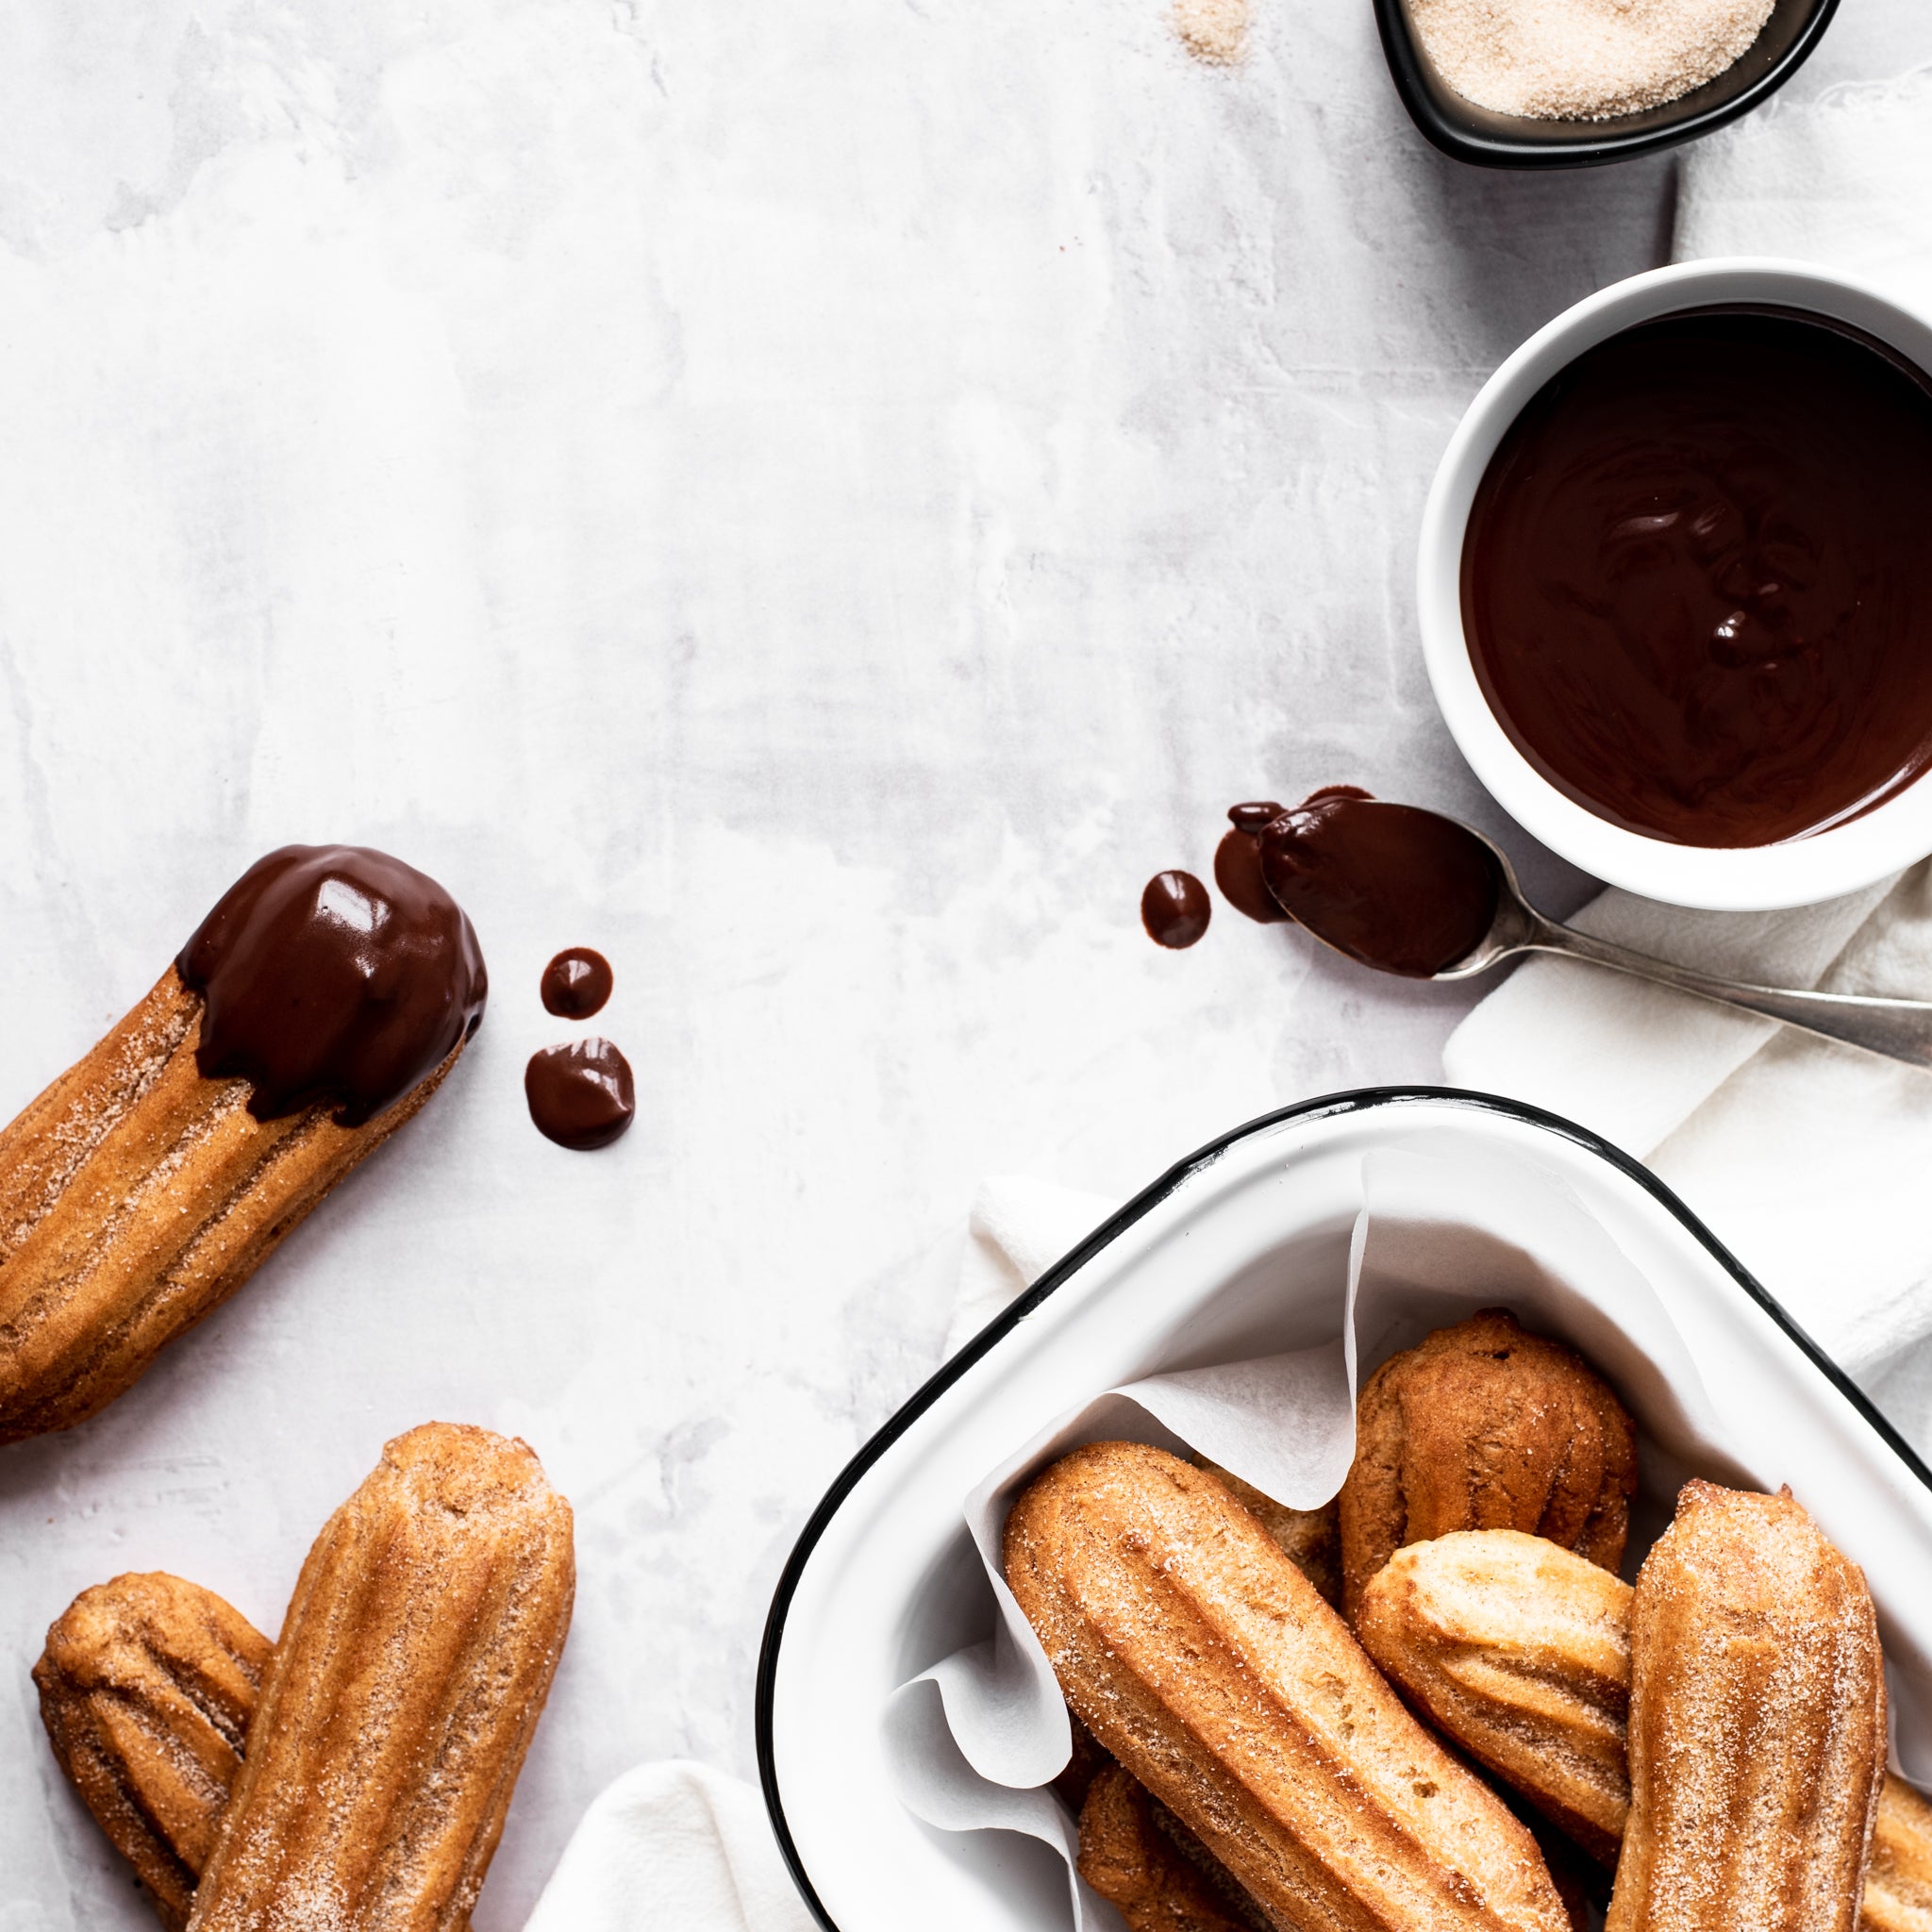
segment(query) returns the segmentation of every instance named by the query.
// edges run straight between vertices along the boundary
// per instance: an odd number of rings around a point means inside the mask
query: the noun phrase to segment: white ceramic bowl
[[[1632,325],[1687,308],[1729,304],[1768,304],[1811,312],[1857,326],[1932,373],[1932,325],[1856,279],[1822,268],[1768,258],[1725,258],[1674,265],[1631,277],[1589,296],[1529,338],[1489,379],[1461,420],[1437,472],[1424,510],[1418,570],[1419,618],[1424,656],[1437,700],[1457,743],[1485,786],[1524,828],[1582,869],[1610,883],[1667,903],[1712,909],[1769,909],[1815,903],[1855,891],[1932,852],[1932,782],[1917,781],[1860,817],[1827,830],[1774,845],[1740,848],[1690,847],[1643,836],[1608,823],[1549,784],[1520,753],[1488,706],[1471,661],[1462,623],[1459,574],[1469,509],[1493,452],[1523,408],[1551,377],[1588,348]]]

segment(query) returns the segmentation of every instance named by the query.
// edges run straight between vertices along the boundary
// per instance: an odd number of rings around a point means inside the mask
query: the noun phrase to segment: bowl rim
[[[1441,1086],[1406,1085],[1351,1090],[1309,1099],[1265,1113],[1228,1131],[1175,1163],[1084,1239],[947,1360],[873,1434],[840,1473],[809,1516],[789,1555],[773,1597],[759,1649],[755,1690],[756,1753],[761,1791],[776,1844],[805,1906],[825,1932],[841,1932],[811,1882],[787,1822],[778,1774],[774,1715],[779,1657],[791,1604],[811,1557],[833,1519],[862,1479],[925,1412],[977,1362],[1118,1238],[1191,1179],[1216,1164],[1233,1145],[1279,1126],[1407,1105],[1450,1103],[1554,1133],[1605,1161],[1656,1200],[1764,1312],[1923,1486],[1932,1491],[1932,1470],[1863,1392],[1668,1186],[1630,1156],[1587,1128],[1540,1108],[1499,1095]]]
[[[1517,822],[1545,844],[1597,878],[1665,903],[1712,910],[1770,910],[1823,902],[1871,885],[1932,853],[1932,785],[1917,779],[1857,817],[1827,829],[1770,845],[1707,848],[1675,843],[1614,825],[1550,783],[1525,758],[1498,722],[1474,675],[1463,625],[1459,578],[1466,523],[1474,494],[1501,439],[1541,385],[1588,348],[1636,324],[1688,309],[1734,303],[1772,304],[1861,327],[1932,375],[1932,323],[1857,276],[1817,264],[1769,257],[1734,257],[1673,264],[1626,278],[1587,296],[1531,335],[1489,377],[1464,412],[1439,463],[1424,507],[1417,561],[1417,616],[1424,658],[1438,706],[1460,752],[1487,789]]]
[[[1654,112],[1668,117],[1623,133],[1605,132],[1592,138],[1557,137],[1529,130],[1557,126],[1574,129],[1575,123],[1545,123],[1528,117],[1489,116],[1524,130],[1521,135],[1490,133],[1451,116],[1438,100],[1426,75],[1406,0],[1374,0],[1378,34],[1396,92],[1415,126],[1436,149],[1465,164],[1496,169],[1553,169],[1596,166],[1655,154],[1712,132],[1749,112],[1782,87],[1813,52],[1836,12],[1839,0],[1808,0],[1810,10],[1790,44],[1765,72],[1732,94],[1698,107],[1699,96],[1724,78],[1723,75]],[[1615,129],[1616,120],[1584,125]],[[1682,113],[1671,118],[1669,109],[1680,107]]]

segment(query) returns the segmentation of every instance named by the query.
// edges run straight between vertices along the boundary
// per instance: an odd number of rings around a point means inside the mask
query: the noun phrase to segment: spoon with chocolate
[[[1574,930],[1544,916],[1525,900],[1506,857],[1489,839],[1459,822],[1422,808],[1344,792],[1339,788],[1253,828],[1237,820],[1235,834],[1255,841],[1260,882],[1278,907],[1332,948],[1370,967],[1413,978],[1457,980],[1476,975],[1522,953],[1557,953],[1647,979],[1910,1064],[1932,1067],[1932,1002],[1782,990],[1733,981],[1684,968]]]

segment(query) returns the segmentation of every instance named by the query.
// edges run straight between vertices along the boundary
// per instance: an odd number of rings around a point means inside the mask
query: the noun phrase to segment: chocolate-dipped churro
[[[488,983],[470,922],[440,885],[399,861],[365,848],[288,846],[259,860],[222,898],[149,995],[0,1133],[0,1443],[75,1425],[126,1391],[162,1348],[228,1297],[348,1171],[415,1113],[446,1074],[481,1018]]]

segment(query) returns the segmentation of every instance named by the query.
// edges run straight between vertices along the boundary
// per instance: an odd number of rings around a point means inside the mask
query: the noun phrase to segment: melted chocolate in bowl
[[[1870,809],[1919,777],[1932,755],[1932,381],[1889,349],[1857,330],[1791,310],[1735,308],[1690,310],[1631,328],[1583,353],[1533,397],[1497,448],[1473,503],[1462,552],[1462,610],[1474,670],[1492,711],[1522,755],[1557,790],[1624,829],[1696,847],[1755,847],[1817,832]]]
[[[1260,834],[1261,869],[1269,890],[1281,907],[1325,942],[1366,965],[1406,976],[1426,978],[1454,965],[1476,949],[1493,924],[1502,884],[1494,855],[1479,838],[1453,820],[1419,808],[1357,796],[1318,796],[1316,802],[1275,818]]]
[[[282,1117],[319,1104],[330,1105],[339,1124],[358,1125],[404,1096],[481,1023],[488,979],[475,931],[458,904],[435,880],[386,854],[362,847],[290,845],[258,859],[215,905],[176,959],[182,982],[205,997],[196,1065],[204,1077],[250,1080],[249,1112],[261,1121]]]

